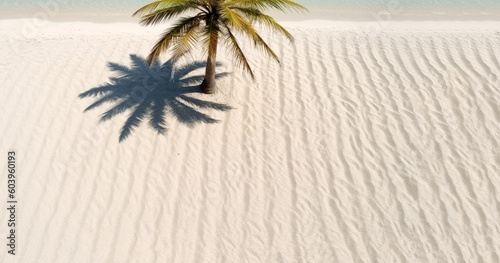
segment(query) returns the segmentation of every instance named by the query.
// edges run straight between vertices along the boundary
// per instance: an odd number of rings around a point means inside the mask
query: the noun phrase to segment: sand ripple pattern
[[[4,96],[0,96],[0,150],[15,149],[19,156],[19,253],[14,260],[5,253],[0,256],[0,262],[362,262],[500,262],[500,36],[495,32],[389,32],[374,34],[351,31],[295,28],[291,30],[297,38],[293,46],[276,36],[264,34],[282,59],[281,67],[255,51],[246,43],[257,77],[255,83],[232,66],[229,56],[221,52],[222,71],[235,72],[219,81],[220,93],[209,99],[234,106],[232,111],[208,113],[222,122],[189,127],[167,118],[168,133],[160,136],[143,124],[124,142],[118,144],[118,133],[127,116],[117,117],[108,122],[98,123],[97,119],[104,109],[81,113],[90,101],[77,99],[78,94],[109,80],[110,73],[106,66],[109,61],[129,66],[129,54],[146,55],[155,38],[151,35],[108,34],[104,35],[43,35],[28,41],[12,38],[0,45],[0,88]],[[6,213],[2,213],[0,220],[6,222]]]

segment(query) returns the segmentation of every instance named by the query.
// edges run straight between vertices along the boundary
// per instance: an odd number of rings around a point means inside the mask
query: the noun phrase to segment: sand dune
[[[230,57],[220,50],[220,72],[229,73],[219,80],[220,92],[214,96],[176,93],[169,98],[170,107],[164,116],[166,132],[162,136],[148,126],[149,116],[119,144],[119,134],[130,110],[99,123],[99,116],[116,104],[108,103],[87,112],[82,111],[96,99],[77,97],[81,93],[105,84],[119,72],[108,67],[110,61],[128,78],[123,85],[136,85],[140,61],[145,58],[157,35],[135,27],[75,23],[51,23],[36,37],[27,40],[14,29],[1,32],[0,65],[1,151],[16,150],[18,157],[18,255],[1,254],[1,262],[499,262],[500,244],[500,146],[500,35],[494,30],[457,31],[434,29],[393,30],[376,33],[353,30],[301,27],[289,28],[296,37],[294,46],[277,36],[263,33],[282,60],[281,67],[244,43],[257,76],[255,82],[232,65]],[[179,95],[233,108],[225,111],[194,106]],[[181,63],[188,64],[202,58],[193,55]],[[167,81],[170,72],[162,72],[160,82]],[[203,69],[195,69],[186,76],[197,76]],[[7,221],[7,214],[1,213],[1,224]],[[208,117],[221,122],[205,123]]]

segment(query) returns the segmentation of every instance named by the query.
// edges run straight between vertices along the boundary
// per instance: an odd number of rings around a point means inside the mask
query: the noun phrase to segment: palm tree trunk
[[[210,39],[208,55],[206,68],[206,72],[205,77],[201,85],[201,89],[203,93],[207,94],[211,94],[216,93],[217,89],[215,81],[216,59],[217,51],[218,33],[216,32],[211,35]]]

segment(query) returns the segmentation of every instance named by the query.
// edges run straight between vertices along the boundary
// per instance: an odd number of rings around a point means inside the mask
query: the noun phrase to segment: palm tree
[[[249,63],[234,34],[241,33],[249,37],[255,46],[260,48],[268,55],[273,58],[279,63],[279,58],[256,31],[253,25],[258,24],[264,25],[277,32],[284,34],[289,40],[293,41],[292,35],[271,17],[262,12],[273,8],[282,11],[290,9],[302,11],[307,9],[303,6],[291,0],[158,0],[139,9],[132,15],[141,17],[140,23],[144,25],[153,25],[162,21],[171,19],[185,13],[190,13],[191,16],[181,17],[178,22],[165,31],[153,48],[147,59],[150,66],[161,53],[171,48],[173,52],[172,60],[175,62],[190,51],[200,40],[204,51],[208,55],[205,76],[201,84],[202,93],[216,93],[215,78],[217,47],[220,38],[230,50],[238,65],[242,67],[255,79]]]

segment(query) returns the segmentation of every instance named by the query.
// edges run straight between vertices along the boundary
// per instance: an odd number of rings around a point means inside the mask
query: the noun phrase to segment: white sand
[[[214,124],[200,123],[191,127],[178,122],[174,111],[166,114],[167,132],[161,136],[148,126],[148,117],[124,142],[118,143],[119,133],[129,112],[99,124],[98,117],[114,104],[107,104],[87,112],[82,111],[95,100],[77,98],[80,93],[104,84],[115,75],[107,66],[108,62],[131,67],[130,53],[145,58],[162,27],[146,30],[134,24],[48,23],[38,28],[32,38],[26,38],[20,33],[26,20],[0,21],[0,124],[2,181],[0,191],[6,202],[6,151],[15,150],[18,157],[18,197],[17,256],[8,255],[4,243],[0,262],[383,262],[500,262],[500,38],[498,22],[450,23],[390,23],[383,32],[363,30],[367,24],[332,27],[317,23],[288,24],[296,39],[294,46],[279,37],[263,33],[282,59],[281,67],[245,44],[256,74],[255,82],[234,66],[222,48],[219,54],[220,72],[233,72],[219,81],[220,92],[213,96],[195,94],[189,96],[232,106],[231,111],[199,110],[221,122]],[[0,215],[1,235],[6,237],[8,213]]]

